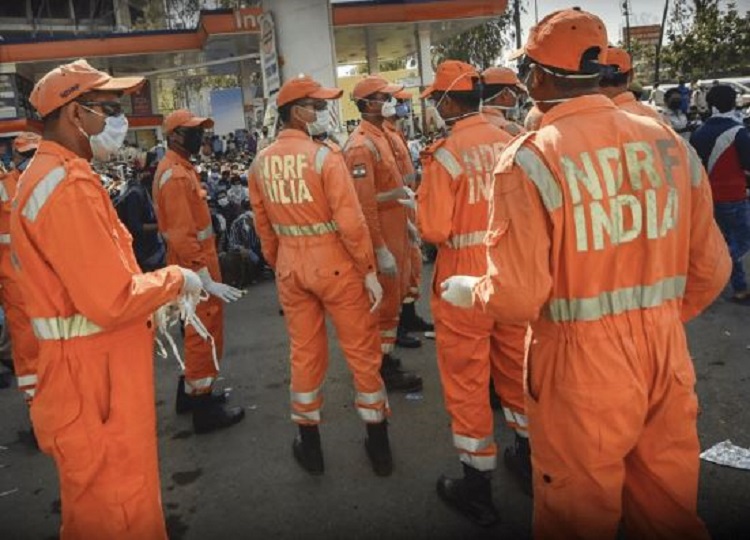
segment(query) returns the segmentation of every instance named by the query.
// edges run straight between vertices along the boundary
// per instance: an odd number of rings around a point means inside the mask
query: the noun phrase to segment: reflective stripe
[[[548,211],[554,211],[562,206],[562,193],[560,188],[549,169],[534,151],[528,148],[521,147],[516,154],[514,162],[521,168],[537,188],[544,204]]]
[[[173,169],[168,169],[160,176],[158,185],[160,189],[170,180],[173,174]]]
[[[17,386],[20,388],[24,387],[33,386],[37,384],[38,380],[37,375],[26,375],[17,377]]]
[[[10,234],[0,234],[0,245],[6,245],[10,244]]]
[[[381,389],[375,392],[369,393],[357,392],[356,397],[356,401],[358,404],[371,405],[375,405],[379,403],[387,400],[387,396],[385,388],[381,388]]]
[[[506,407],[503,408],[504,415],[507,423],[516,425],[521,428],[525,428],[528,427],[528,420],[525,414],[517,413]]]
[[[453,433],[453,443],[456,448],[469,452],[477,452],[488,448],[493,442],[493,437],[490,436],[479,439],[465,436]]]
[[[15,252],[11,252],[10,258],[12,266],[17,270],[20,270],[21,268],[20,262]]]
[[[739,125],[722,133],[716,140],[708,161],[707,168],[709,173],[713,170],[718,160],[729,147],[734,144],[737,134],[744,127]]]
[[[0,182],[0,201],[5,202],[9,201],[10,199],[4,182]]]
[[[326,146],[322,146],[324,147],[319,148],[316,153],[315,160],[315,171],[321,175],[324,164],[325,159],[330,152],[330,149]]]
[[[293,421],[302,422],[320,422],[320,410],[318,409],[313,411],[301,412],[296,411],[292,413],[291,417]]]
[[[393,352],[395,348],[395,338],[392,338],[393,341],[389,342],[381,341],[381,353],[384,354],[389,354]]]
[[[298,404],[305,405],[310,405],[314,403],[318,398],[320,394],[322,387],[319,387],[309,392],[294,392],[290,390],[290,397],[292,401]]]
[[[389,338],[393,338],[395,339],[397,335],[397,329],[392,329],[394,330],[381,330],[380,335],[381,333],[381,337]]]
[[[367,147],[374,156],[376,162],[380,161],[381,159],[380,153],[377,147],[374,142],[367,138],[365,138],[364,141],[365,146]]]
[[[62,181],[65,177],[66,173],[64,167],[57,167],[50,171],[34,188],[29,198],[26,202],[22,211],[22,215],[31,221],[35,221],[43,206],[56,188]]]
[[[416,182],[417,177],[417,173],[410,173],[403,176],[403,183],[408,185],[409,184]]]
[[[490,471],[495,469],[497,461],[496,455],[488,456],[482,456],[471,454],[462,453],[460,456],[460,461],[480,471]]]
[[[185,379],[186,391],[189,394],[193,394],[197,391],[203,390],[207,390],[211,388],[215,379],[214,377],[210,376],[205,378],[197,379]]]
[[[455,249],[461,249],[480,245],[484,245],[484,240],[486,236],[486,231],[477,231],[475,232],[455,235],[449,238],[447,242],[448,247]]]
[[[379,423],[386,420],[385,409],[372,409],[357,407],[357,411],[361,419],[366,422],[371,423]]]
[[[444,167],[454,180],[461,175],[463,171],[461,166],[454,156],[446,148],[438,148],[433,155],[436,161]]]
[[[684,143],[689,155],[691,179],[691,183],[693,187],[698,187],[700,186],[703,175],[704,168],[699,156],[691,145],[687,143]]]
[[[336,232],[338,229],[337,225],[335,221],[325,222],[302,225],[285,225],[273,224],[273,229],[278,235],[285,236],[314,236],[327,234]]]
[[[36,318],[31,318],[31,323],[35,336],[41,340],[65,340],[78,337],[84,337],[100,333],[103,329],[82,315],[77,314],[70,317]]]
[[[631,310],[657,307],[668,301],[683,297],[687,280],[683,275],[662,280],[652,285],[630,287],[602,293],[595,297],[572,299],[553,299],[549,305],[549,314],[552,321],[557,322],[580,321],[594,321],[609,315],[615,315]]]
[[[207,227],[197,232],[196,236],[198,241],[203,241],[211,238],[214,236],[214,232],[212,224],[209,224]]]
[[[27,401],[33,399],[35,396],[36,391],[33,387],[28,389],[24,389],[23,392]]]

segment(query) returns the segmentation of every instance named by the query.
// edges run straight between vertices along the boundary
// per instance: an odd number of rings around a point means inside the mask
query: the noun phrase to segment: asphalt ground
[[[523,494],[500,463],[494,479],[494,494],[503,522],[491,530],[480,529],[443,505],[435,493],[435,481],[442,472],[459,476],[461,468],[451,443],[450,422],[444,407],[435,358],[435,343],[426,339],[421,349],[398,352],[406,367],[421,372],[425,388],[419,396],[390,395],[392,414],[390,434],[395,464],[394,474],[387,479],[374,476],[363,448],[365,430],[354,409],[352,381],[331,329],[329,375],[325,388],[324,423],[321,428],[327,472],[321,477],[309,477],[292,459],[291,442],[296,430],[289,418],[288,387],[289,379],[288,344],[283,317],[279,316],[274,283],[268,281],[251,287],[247,296],[226,310],[226,351],[220,386],[231,388],[230,402],[246,407],[246,420],[229,430],[199,437],[192,433],[190,417],[173,413],[178,366],[175,360],[155,359],[159,442],[164,510],[171,538],[180,539],[428,539],[530,538],[532,500]],[[750,309],[720,299],[704,315],[687,326],[696,368],[702,412],[698,422],[702,449],[729,438],[739,446],[750,447]],[[52,460],[29,447],[27,415],[21,397],[13,388],[0,392],[0,539],[54,539],[59,530],[60,508],[57,479]],[[702,462],[699,509],[714,538],[750,538],[750,472]],[[496,435],[501,448],[512,443],[513,436],[496,413]],[[428,302],[421,300],[417,311],[428,315]]]

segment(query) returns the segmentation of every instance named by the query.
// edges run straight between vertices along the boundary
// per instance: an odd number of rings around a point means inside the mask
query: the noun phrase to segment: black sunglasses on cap
[[[116,101],[76,101],[79,103],[87,107],[92,108],[96,107],[100,108],[104,115],[109,116],[117,116],[122,114],[122,106],[120,102]]]

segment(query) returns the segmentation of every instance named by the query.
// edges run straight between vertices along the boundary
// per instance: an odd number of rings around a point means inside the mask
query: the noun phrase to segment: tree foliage
[[[479,69],[483,70],[496,64],[497,60],[501,55],[502,51],[509,48],[514,38],[513,18],[511,10],[507,12],[500,17],[496,18],[462,33],[445,42],[433,45],[432,52],[433,63],[436,65],[447,59],[459,60],[473,65]]]

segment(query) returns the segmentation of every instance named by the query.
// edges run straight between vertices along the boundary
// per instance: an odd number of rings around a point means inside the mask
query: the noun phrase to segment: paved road
[[[232,388],[231,400],[248,408],[245,422],[229,431],[201,437],[191,434],[189,417],[176,417],[172,408],[177,375],[176,362],[156,360],[160,450],[164,508],[172,538],[383,539],[435,539],[529,538],[532,502],[520,492],[501,467],[495,476],[494,491],[504,522],[492,531],[481,530],[444,507],[435,494],[434,482],[440,473],[460,474],[460,466],[451,447],[449,420],[444,410],[435,361],[434,342],[427,342],[421,350],[400,353],[407,366],[419,370],[426,380],[422,400],[409,400],[398,394],[390,396],[393,411],[391,435],[395,461],[395,475],[384,479],[373,476],[362,445],[364,430],[353,408],[351,380],[332,333],[331,358],[322,431],[326,468],[326,476],[314,478],[301,471],[292,459],[290,445],[295,429],[288,418],[288,347],[283,318],[279,316],[273,283],[255,285],[248,296],[227,310],[227,352],[221,384]],[[688,326],[698,379],[698,390],[703,410],[699,421],[703,448],[726,439],[750,448],[750,310],[720,300],[699,320]],[[0,539],[44,539],[56,537],[60,517],[56,475],[51,460],[29,449],[23,433],[27,427],[23,403],[14,390],[0,390],[0,467]],[[750,472],[703,464],[699,507],[715,538],[750,538]],[[497,436],[502,446],[513,440],[498,414]],[[420,311],[427,312],[426,302],[421,302]]]

